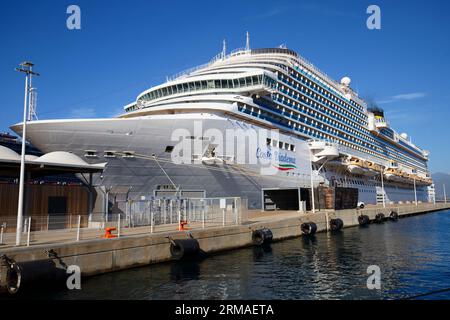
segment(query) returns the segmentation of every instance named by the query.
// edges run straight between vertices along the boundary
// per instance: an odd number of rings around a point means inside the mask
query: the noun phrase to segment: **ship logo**
[[[292,164],[279,164],[278,166],[274,165],[273,166],[279,170],[282,171],[288,171],[293,170],[297,168],[297,166]]]

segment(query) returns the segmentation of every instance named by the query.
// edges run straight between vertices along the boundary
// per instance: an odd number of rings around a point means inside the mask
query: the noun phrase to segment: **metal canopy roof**
[[[93,173],[102,172],[105,168],[107,163],[90,164],[85,161],[76,155],[68,152],[57,151],[45,154],[40,157],[32,157],[27,155],[25,159],[26,171],[33,177],[56,175],[68,173]],[[20,168],[20,155],[10,149],[0,145],[0,175],[5,176],[19,176]]]

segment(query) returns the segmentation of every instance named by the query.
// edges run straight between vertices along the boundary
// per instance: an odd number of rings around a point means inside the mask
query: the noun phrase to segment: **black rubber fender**
[[[365,226],[369,225],[370,221],[370,220],[369,216],[365,215],[362,215],[358,216],[358,222],[360,226]]]
[[[176,239],[172,241],[170,247],[170,252],[173,259],[179,260],[187,258],[192,258],[198,256],[200,252],[200,248],[199,243],[197,239],[189,238],[191,239]]]
[[[376,214],[374,221],[377,223],[383,223],[385,219],[385,215],[383,213],[380,213]]]
[[[49,259],[40,260],[23,262],[13,262],[8,268],[6,278],[6,288],[10,294],[15,294],[31,288],[34,290],[39,290],[39,287],[46,288],[64,284],[67,278],[67,274],[65,270],[57,267],[53,260]]]
[[[270,244],[273,240],[273,234],[271,230],[267,228],[263,228],[263,229],[254,230],[252,234],[252,240],[255,245],[265,245]]]
[[[329,223],[330,229],[332,231],[338,231],[342,229],[344,225],[343,220],[339,218],[334,218],[336,219],[331,219]]]
[[[394,210],[392,210],[389,215],[389,219],[393,221],[397,221],[399,218],[399,217],[398,213]]]
[[[313,235],[316,233],[317,229],[317,225],[313,222],[306,222],[301,224],[301,230],[303,235]]]

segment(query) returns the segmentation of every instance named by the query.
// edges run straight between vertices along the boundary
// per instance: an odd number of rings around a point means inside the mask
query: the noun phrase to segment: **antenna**
[[[28,117],[27,121],[29,121],[38,120],[37,113],[36,114],[37,106],[37,89],[32,87],[30,87],[29,94],[29,104]]]
[[[222,57],[224,59],[225,59],[226,53],[226,39],[224,39],[223,42]]]
[[[246,45],[245,50],[248,51],[250,50],[250,36],[248,30],[246,33]]]

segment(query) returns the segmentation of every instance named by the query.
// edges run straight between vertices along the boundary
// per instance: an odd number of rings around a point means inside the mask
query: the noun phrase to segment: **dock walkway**
[[[53,249],[67,265],[78,265],[81,269],[84,276],[94,275],[118,270],[172,260],[168,236],[177,239],[187,238],[189,233],[198,241],[201,249],[206,253],[210,253],[239,248],[253,245],[252,236],[253,231],[263,228],[271,229],[274,241],[300,236],[301,232],[300,227],[303,222],[314,222],[317,226],[317,232],[327,231],[330,219],[339,218],[344,222],[344,227],[358,226],[358,216],[364,214],[373,220],[378,213],[384,213],[387,218],[392,210],[396,211],[400,217],[411,215],[422,214],[434,211],[449,209],[450,204],[440,204],[398,205],[383,207],[373,206],[362,209],[354,209],[334,211],[330,210],[304,213],[295,211],[280,211],[262,212],[258,210],[248,211],[246,220],[239,225],[217,226],[209,226],[203,229],[201,225],[189,225],[190,229],[185,231],[177,231],[178,225],[167,225],[155,226],[152,234],[150,227],[122,228],[120,237],[108,239],[101,238],[105,231],[96,229],[83,229],[79,241],[75,241],[76,237],[76,230],[55,230],[48,232],[34,232],[29,246],[13,246],[10,238],[5,239],[8,244],[0,246],[0,255],[4,254],[16,261],[26,261],[46,259],[46,250]],[[5,285],[6,275],[6,266],[1,266],[0,271],[0,288]]]

